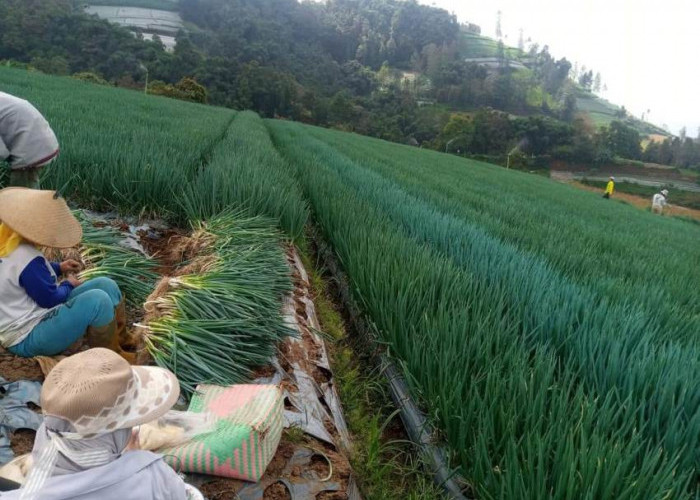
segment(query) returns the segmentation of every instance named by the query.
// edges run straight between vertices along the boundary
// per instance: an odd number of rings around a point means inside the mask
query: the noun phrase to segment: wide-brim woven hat
[[[63,198],[57,196],[54,191],[40,190],[12,187],[0,190],[0,221],[28,241],[41,246],[55,248],[70,248],[75,246],[81,241],[83,233],[80,223],[74,216]]]
[[[43,414],[67,420],[74,428],[76,433],[84,435],[98,434],[133,427],[156,420],[171,409],[179,397],[180,389],[177,379],[170,371],[159,367],[133,366],[113,351],[102,348],[94,348],[63,359],[51,371],[44,382],[41,393],[41,405]]]

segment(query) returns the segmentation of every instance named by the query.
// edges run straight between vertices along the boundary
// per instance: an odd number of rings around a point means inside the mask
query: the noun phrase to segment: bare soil
[[[3,349],[0,355],[0,376],[10,382],[21,380],[36,380],[43,381],[44,377],[39,365],[36,360],[29,358],[23,358],[15,356]]]
[[[292,500],[291,493],[289,492],[284,484],[278,482],[271,485],[264,491],[263,500]]]
[[[33,446],[36,434],[35,430],[23,429],[19,429],[12,433],[10,438],[11,442],[11,447],[16,457],[29,453],[32,451]]]
[[[184,259],[184,255],[172,250],[177,248],[182,240],[187,238],[187,234],[184,231],[172,229],[159,234],[158,237],[151,237],[143,230],[139,235],[139,241],[149,255],[153,257],[160,265],[156,270],[159,274],[172,276],[176,268],[181,265]]]

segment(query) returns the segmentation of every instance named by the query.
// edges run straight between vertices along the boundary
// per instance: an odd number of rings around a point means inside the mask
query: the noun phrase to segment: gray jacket
[[[47,479],[37,496],[38,500],[186,500],[185,482],[162,460],[161,456],[145,451],[131,451],[125,453],[118,459],[106,465],[73,474],[54,476]],[[19,500],[21,489],[5,493],[0,493],[0,500]]]
[[[55,135],[48,123],[37,109],[25,100],[18,98],[6,93],[0,92],[0,161],[5,160],[9,161],[11,168],[16,169],[32,168],[44,165],[52,160],[58,155],[59,145]]]

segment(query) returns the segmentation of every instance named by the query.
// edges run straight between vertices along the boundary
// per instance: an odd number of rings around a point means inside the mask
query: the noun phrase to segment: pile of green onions
[[[108,277],[113,279],[119,286],[129,305],[133,307],[140,308],[152,290],[159,276],[155,271],[156,263],[148,257],[125,247],[121,243],[124,239],[124,235],[112,226],[96,227],[90,217],[80,210],[75,213],[83,228],[83,237],[80,254],[82,260],[86,265],[86,269],[78,276],[82,280],[87,280],[98,277]]]
[[[293,332],[284,322],[281,312],[283,298],[292,290],[290,273],[280,241],[281,237],[273,221],[260,217],[248,217],[240,213],[226,212],[205,224],[200,224],[194,230],[204,230],[214,236],[213,244],[196,258],[206,258],[216,254],[214,264],[201,274],[180,276],[170,279],[168,292],[156,301],[162,316],[147,324],[146,347],[157,364],[175,372],[184,391],[190,393],[201,383],[228,385],[248,380],[254,368],[266,363],[275,352],[277,341]]]

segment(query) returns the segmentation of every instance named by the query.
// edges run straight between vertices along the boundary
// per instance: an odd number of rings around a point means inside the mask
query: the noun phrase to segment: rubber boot
[[[120,345],[124,346],[128,346],[132,341],[127,330],[127,324],[126,313],[125,300],[123,297],[121,301],[116,307],[115,310],[115,317],[117,332],[118,339]]]
[[[143,343],[141,337],[128,330],[127,325],[127,321],[125,300],[124,297],[115,309],[115,317],[118,342],[121,347],[127,354],[134,353],[134,364],[147,364],[139,361],[140,358],[138,354],[144,349]]]
[[[116,318],[107,325],[100,327],[89,327],[86,335],[90,347],[102,347],[112,350],[121,356],[131,364],[134,364],[136,358],[135,354],[123,350],[119,342],[117,327],[117,321]]]

